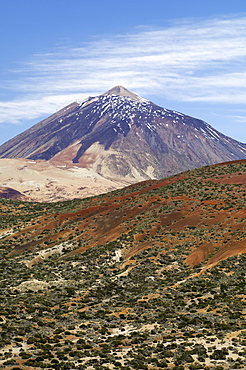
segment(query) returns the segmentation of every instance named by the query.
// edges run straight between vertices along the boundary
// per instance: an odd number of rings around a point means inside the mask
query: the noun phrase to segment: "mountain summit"
[[[89,169],[106,178],[119,180],[123,179],[129,183],[154,178],[158,179],[187,170],[211,164],[246,158],[246,145],[230,138],[219,132],[203,121],[156,105],[121,86],[116,86],[107,92],[101,95],[89,98],[80,103],[74,102],[66,107],[0,146],[0,158],[26,158],[34,160],[45,160],[57,165],[75,166]]]
[[[102,95],[116,95],[130,98],[132,100],[140,102],[146,102],[148,101],[144,99],[120,85],[114,87],[107,92]]]

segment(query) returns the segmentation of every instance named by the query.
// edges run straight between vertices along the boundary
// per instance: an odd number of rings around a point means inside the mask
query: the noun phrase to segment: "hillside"
[[[0,368],[41,369],[148,369],[217,369],[245,369],[245,346],[246,342],[245,319],[246,310],[245,303],[246,219],[245,215],[246,191],[246,159],[223,164],[204,167],[160,180],[149,180],[110,193],[87,199],[53,203],[31,203],[0,199],[1,225],[1,286],[0,319],[2,324]]]

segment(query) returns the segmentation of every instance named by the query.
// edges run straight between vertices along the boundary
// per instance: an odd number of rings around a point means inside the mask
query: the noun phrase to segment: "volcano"
[[[207,165],[246,158],[246,145],[224,135],[203,121],[172,110],[165,109],[143,98],[121,86],[116,86],[104,94],[86,99],[80,103],[74,102],[0,146],[0,158],[23,158],[34,160],[45,160],[56,166],[82,167],[91,170],[108,179],[123,180],[132,183],[149,179],[159,179],[185,171]]]

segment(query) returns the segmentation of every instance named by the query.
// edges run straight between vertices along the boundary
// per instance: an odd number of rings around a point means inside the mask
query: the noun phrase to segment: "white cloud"
[[[0,102],[0,107],[1,117],[0,122],[5,123],[5,122],[10,123],[18,124],[22,120],[27,120],[36,118],[41,116],[45,114],[51,114],[55,113],[58,108],[61,108],[70,103],[72,98],[72,102],[76,100],[76,96],[70,94],[68,95],[62,95],[46,96],[31,98],[33,97],[27,97],[23,99],[17,99],[13,101]]]
[[[246,17],[240,17],[205,20],[201,21],[189,20],[174,24],[168,28],[160,29],[138,29],[134,33],[99,39],[79,47],[61,48],[54,50],[54,52],[34,55],[23,67],[12,73],[13,82],[8,84],[9,91],[16,96],[12,101],[0,102],[0,122],[8,122],[17,123],[22,119],[35,118],[50,113],[77,99],[81,100],[88,96],[102,93],[114,86],[120,84],[140,94],[159,95],[175,100],[194,102],[212,102],[232,104],[245,103],[246,95],[245,89],[246,81],[245,67],[246,63]]]
[[[246,123],[246,111],[244,116],[238,116],[240,115],[235,116],[231,116],[232,119],[240,123],[242,128],[243,128],[245,123]]]

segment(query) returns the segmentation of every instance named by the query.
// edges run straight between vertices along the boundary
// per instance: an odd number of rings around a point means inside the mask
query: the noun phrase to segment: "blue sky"
[[[75,100],[79,101],[91,96],[103,93],[116,85],[121,85],[159,105],[202,119],[221,132],[242,142],[246,142],[246,8],[244,0],[223,1],[217,0],[116,0],[2,0],[0,18],[1,46],[0,71],[0,144]]]

